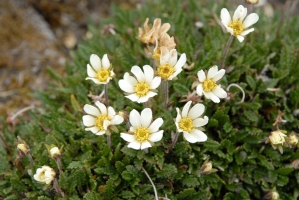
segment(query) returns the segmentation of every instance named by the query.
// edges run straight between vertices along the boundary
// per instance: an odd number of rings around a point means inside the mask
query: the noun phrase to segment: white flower
[[[200,127],[203,126],[207,124],[209,119],[208,119],[207,115],[202,118],[200,117],[203,113],[205,109],[204,105],[199,103],[195,104],[190,110],[190,108],[192,101],[188,101],[183,108],[181,113],[180,108],[176,108],[177,112],[177,116],[175,120],[175,123],[179,132],[183,132],[183,135],[186,140],[191,143],[199,142],[203,142],[207,140],[207,136],[203,131],[202,133],[203,128]]]
[[[130,129],[128,133],[121,133],[121,137],[126,141],[129,142],[128,148],[132,148],[137,150],[140,149],[144,149],[152,146],[154,142],[157,142],[161,140],[163,136],[163,130],[158,131],[160,127],[163,123],[163,119],[159,118],[152,122],[152,111],[150,108],[146,108],[141,112],[141,116],[135,109],[130,112],[129,120],[131,125]]]
[[[147,102],[149,98],[153,97],[153,96],[157,95],[157,93],[155,89],[159,86],[161,82],[161,78],[159,77],[154,77],[154,72],[153,68],[148,65],[143,66],[143,73],[141,69],[141,68],[137,66],[133,66],[131,70],[131,72],[136,76],[134,77],[129,75],[129,73],[125,73],[123,79],[119,80],[118,84],[119,84],[120,88],[128,94],[126,97],[130,99],[131,101],[140,103]]]
[[[87,104],[85,105],[83,109],[89,115],[84,115],[82,119],[83,119],[83,124],[88,127],[84,129],[87,131],[90,131],[97,135],[102,135],[106,133],[106,134],[110,135],[112,133],[107,129],[109,128],[117,132],[119,130],[113,125],[115,125],[119,124],[123,122],[123,117],[119,115],[116,115],[116,113],[113,108],[109,106],[108,108],[103,104],[98,101],[95,102],[95,103],[97,107]]]
[[[159,77],[163,78],[165,80],[171,80],[177,76],[182,70],[182,68],[186,62],[186,53],[182,54],[179,60],[177,60],[177,53],[176,49],[172,49],[170,52],[167,47],[162,47],[160,48],[161,54],[160,61],[159,65],[157,69],[157,73]]]
[[[50,152],[50,156],[53,158],[60,157],[61,156],[61,152],[59,148],[57,147],[53,147],[48,151]]]
[[[227,97],[227,93],[221,88],[221,86],[216,84],[216,82],[222,78],[225,73],[225,71],[226,70],[222,69],[218,71],[218,66],[214,66],[208,70],[207,77],[203,70],[200,70],[197,75],[200,83],[198,85],[196,89],[198,95],[201,96],[202,96],[203,93],[207,99],[211,99],[213,102],[217,103],[221,102],[219,98],[225,98]]]
[[[39,182],[47,184],[50,184],[54,179],[56,174],[54,170],[54,169],[50,168],[52,167],[46,166],[42,166],[42,168],[38,168],[35,175],[34,174],[34,179]]]
[[[234,13],[232,20],[227,8],[223,8],[221,11],[221,21],[224,26],[228,32],[235,36],[241,43],[244,39],[244,36],[248,34],[253,31],[254,31],[254,28],[248,29],[247,28],[254,24],[259,20],[259,16],[255,13],[252,13],[246,17],[247,13],[247,8],[246,8],[241,5],[240,4]]]
[[[91,79],[94,83],[99,84],[107,84],[115,75],[112,68],[109,60],[106,53],[103,57],[101,62],[100,58],[97,55],[93,54],[90,57],[90,64],[92,65],[87,64],[87,71],[88,77],[85,79],[87,80]]]

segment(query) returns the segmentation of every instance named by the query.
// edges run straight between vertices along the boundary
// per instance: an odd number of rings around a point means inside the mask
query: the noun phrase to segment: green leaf
[[[258,157],[260,161],[260,165],[265,167],[269,170],[274,170],[274,167],[272,163],[268,161],[266,157],[260,155],[259,157]]]
[[[70,169],[82,168],[84,165],[79,161],[72,161],[68,166],[67,168]]]
[[[247,75],[246,78],[247,83],[248,83],[252,90],[255,90],[256,88],[256,82],[252,77],[252,76]]]
[[[287,175],[293,172],[294,169],[292,168],[288,168],[284,167],[286,168],[280,168],[275,171],[278,173],[278,174],[286,176]]]
[[[245,112],[244,110],[244,114],[247,118],[248,119],[253,122],[258,122],[259,118],[258,117],[254,112],[246,110]]]
[[[177,173],[177,169],[174,165],[170,164],[164,164],[162,169],[156,172],[157,177],[163,178],[167,178],[173,176]]]
[[[188,93],[188,88],[184,85],[178,83],[174,83],[173,86],[175,91],[180,94],[184,94],[183,95]]]
[[[92,192],[87,192],[89,193],[86,193],[83,197],[84,200],[102,200],[102,198],[100,194]]]

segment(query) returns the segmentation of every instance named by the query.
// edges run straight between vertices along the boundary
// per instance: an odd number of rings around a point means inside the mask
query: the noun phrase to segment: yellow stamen
[[[110,73],[109,69],[106,69],[102,68],[97,72],[96,77],[97,79],[102,82],[107,82],[107,79],[110,77]]]
[[[179,123],[179,128],[183,130],[184,131],[185,131],[189,133],[194,129],[194,125],[193,120],[189,117],[185,117],[181,119]]]
[[[156,60],[160,60],[160,55],[161,53],[160,48],[157,48],[157,49],[153,51],[153,56],[152,57]]]
[[[104,120],[111,120],[107,115],[101,114],[103,115],[99,115],[96,119],[95,126],[101,130],[104,130],[103,124],[104,122]]]
[[[229,25],[229,27],[233,29],[234,35],[235,36],[239,35],[243,32],[244,28],[243,23],[239,20],[234,20],[236,21],[231,21]]]
[[[159,66],[157,70],[158,76],[159,76],[164,79],[167,80],[168,80],[168,79],[174,72],[175,71],[173,66],[167,63],[166,64]]]
[[[149,83],[144,82],[140,82],[138,83],[134,86],[134,87],[136,94],[140,97],[144,96],[149,92],[150,88],[148,84]]]
[[[207,79],[203,82],[202,86],[203,84],[203,89],[205,92],[209,92],[213,90],[217,85],[212,79]]]
[[[147,141],[150,135],[150,132],[148,128],[142,127],[138,127],[135,132],[135,136],[137,141],[142,142],[143,142]]]

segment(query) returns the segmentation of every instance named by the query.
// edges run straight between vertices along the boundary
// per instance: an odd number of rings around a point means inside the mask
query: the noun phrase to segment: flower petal
[[[105,105],[98,101],[95,102],[96,106],[100,109],[101,114],[102,114],[106,115],[107,113],[107,109]]]
[[[207,124],[209,119],[207,116],[204,116],[204,118],[198,118],[193,120],[194,126],[195,127],[199,127],[203,126]]]
[[[199,142],[203,142],[207,140],[207,135],[201,131],[196,129],[194,129],[191,133],[193,137],[195,137],[198,143]]]
[[[110,106],[108,108],[108,114],[107,114],[109,118],[113,118],[116,114],[115,110]]]
[[[141,145],[141,143],[135,140],[136,141],[134,141],[130,143],[129,142],[128,148],[132,148],[138,150],[140,149]]]
[[[132,75],[131,77],[127,71],[124,75],[123,81],[124,80],[130,84],[130,85],[134,86],[137,82],[137,81]]]
[[[191,105],[192,101],[188,101],[184,106],[182,110],[182,117],[186,117],[188,114],[189,109]]]
[[[255,13],[251,13],[251,14],[247,16],[243,23],[243,25],[244,29],[245,29],[256,23],[259,19],[259,16]]]
[[[141,125],[141,117],[139,113],[139,112],[134,109],[130,112],[129,118],[130,124],[135,127],[140,127]]]
[[[143,103],[148,101],[148,99],[152,97],[157,95],[157,93],[150,91],[146,94],[146,96],[141,97],[136,101],[139,103]]]
[[[208,70],[207,78],[210,79],[214,77],[218,71],[218,66],[215,65]]]
[[[171,66],[175,66],[177,62],[177,53],[176,49],[172,49],[169,53],[170,56],[168,62]]]
[[[150,143],[148,141],[144,141],[146,142],[141,143],[141,149],[143,149],[147,148],[152,147]]]
[[[135,76],[139,82],[141,82],[145,81],[145,76],[140,67],[138,66],[133,66],[131,69],[131,71]]]
[[[186,54],[184,52],[180,57],[178,61],[177,62],[174,67],[175,69],[179,69],[183,67],[185,64],[187,60],[186,58]]]
[[[124,120],[124,118],[123,117],[119,115],[115,115],[111,120],[111,122],[113,125],[117,125],[122,123]]]
[[[212,91],[217,97],[222,98],[226,98],[227,97],[227,93],[224,91],[226,90],[224,90],[219,86],[218,86]]]
[[[239,5],[234,13],[233,18],[234,22],[236,20],[240,20],[242,22],[245,17],[247,14],[247,8],[243,7],[245,6]]]
[[[94,126],[95,127],[85,128],[86,131],[90,131],[95,134],[99,132],[100,130],[98,127]]]
[[[135,92],[134,88],[135,87],[126,81],[122,79],[120,80],[119,80],[118,84],[120,88],[124,91],[129,93],[133,93]]]
[[[236,36],[239,41],[239,42],[243,42],[244,38],[243,36],[239,35]]]
[[[151,81],[150,85],[150,89],[156,89],[158,86],[159,88],[159,86],[161,82],[161,77],[156,77]]]
[[[94,83],[99,84],[106,84],[106,82],[100,82],[98,79],[94,78],[87,77],[85,80],[92,80]]]
[[[254,30],[254,28],[249,29],[244,31],[239,35],[244,36],[245,36],[251,32],[255,31]]]
[[[198,103],[194,105],[189,111],[188,116],[192,119],[198,118],[198,117],[202,115],[205,109],[205,106],[202,104]]]
[[[144,108],[146,109],[142,110],[141,115],[141,124],[142,126],[147,128],[147,126],[148,128],[152,120],[152,110],[149,108]]]
[[[225,73],[225,69],[223,69],[219,70],[213,77],[212,80],[216,82],[217,81],[221,79],[224,75]]]
[[[83,110],[90,115],[97,116],[99,116],[101,114],[97,108],[91,105],[87,104],[85,106],[84,104]]]
[[[103,135],[107,132],[105,130],[101,130],[103,131],[100,131],[96,133],[93,134],[97,135]]]
[[[206,76],[203,70],[199,70],[201,71],[198,71],[197,76],[198,74],[198,78],[200,82],[204,82],[206,78]]]
[[[162,118],[156,118],[158,119],[154,120],[148,128],[151,133],[157,132],[162,125],[164,121],[163,120]]]
[[[92,54],[90,57],[90,62],[93,68],[97,71],[101,69],[101,61],[99,57],[95,54]]]
[[[192,135],[184,131],[183,134],[184,138],[189,142],[192,143],[196,143],[197,141],[197,139]]]
[[[196,91],[199,96],[202,96],[203,92],[203,89],[202,84],[200,84],[196,87]]]
[[[220,18],[221,18],[221,22],[225,25],[227,26],[229,25],[231,21],[231,17],[227,9],[225,8],[224,7],[221,11]]]
[[[139,96],[138,96],[134,93],[126,96],[124,96],[134,102],[137,102],[139,100]]]
[[[169,51],[166,47],[162,46],[160,49],[161,53],[160,61],[160,65],[163,65],[169,62],[170,53]]]
[[[85,126],[94,126],[96,121],[97,120],[93,117],[89,115],[85,115],[82,117],[83,123]]]
[[[154,77],[154,71],[152,67],[148,65],[144,65],[143,68],[146,82],[149,83],[151,83]]]
[[[176,71],[167,79],[170,80],[171,80],[177,76],[182,70],[182,68],[178,68],[180,69],[176,69]]]
[[[89,77],[93,77],[94,79],[96,77],[96,73],[88,63],[87,65],[87,73]]]
[[[121,133],[120,136],[122,138],[126,141],[129,142],[134,142],[136,140],[135,135],[133,135],[125,133]]]
[[[181,119],[181,113],[179,109],[180,108],[176,108],[177,114],[176,120],[174,120],[178,123]]]
[[[149,136],[148,140],[150,140],[152,142],[157,142],[161,140],[163,136],[163,130],[160,130],[160,131],[153,133]]]
[[[107,54],[104,54],[103,59],[102,57],[102,62],[103,68],[108,69],[110,66],[111,65],[109,60]]]
[[[204,94],[206,98],[210,99],[215,103],[219,103],[220,101],[220,99],[212,92],[205,92],[203,91]]]
[[[103,126],[104,130],[107,130],[110,125],[111,125],[111,121],[109,120],[104,120],[103,122]]]

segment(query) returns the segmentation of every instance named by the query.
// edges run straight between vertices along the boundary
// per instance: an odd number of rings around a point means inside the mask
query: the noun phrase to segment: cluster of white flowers
[[[132,77],[127,71],[122,78],[118,83],[121,90],[125,91],[125,97],[134,102],[141,103],[145,103],[158,94],[158,88],[162,82],[162,79],[166,83],[177,79],[187,61],[186,54],[182,53],[179,59],[174,40],[166,33],[170,28],[170,24],[166,23],[161,26],[161,19],[157,18],[154,22],[153,26],[148,25],[149,19],[145,20],[144,29],[139,29],[138,39],[148,46],[151,52],[152,57],[156,65],[156,70],[147,64],[142,67],[136,66],[131,67]],[[121,133],[120,136],[129,143],[127,147],[137,149],[144,149],[153,146],[153,143],[161,140],[163,135],[163,130],[159,130],[163,123],[163,118],[158,118],[152,122],[153,112],[150,108],[146,108],[140,113],[134,109],[129,113],[129,121],[131,126],[127,133]],[[203,126],[207,124],[209,119],[207,116],[201,117],[204,112],[205,108],[204,104],[198,103],[191,107],[192,101],[188,101],[181,110],[177,108],[177,116],[175,120],[175,124],[177,128],[177,132],[183,132],[184,139],[191,143],[207,141],[207,136],[204,132]],[[120,124],[124,121],[124,116],[116,113],[112,107],[108,105],[108,97],[106,100],[106,106],[98,101],[95,102],[96,107],[88,104],[85,105],[83,109],[88,114],[83,116],[83,124],[87,127],[84,129],[97,135],[111,135],[111,130],[118,133],[118,129],[114,126]],[[198,80],[194,82],[196,89],[195,93],[199,96],[203,95],[215,103],[220,103],[220,99],[227,98],[227,93],[218,82],[225,74],[225,69],[218,70],[218,66],[213,66],[206,72],[199,70],[197,74]],[[226,8],[221,10],[221,20],[227,31],[237,38],[241,43],[244,39],[244,36],[253,31],[254,29],[249,27],[258,21],[258,16],[254,13],[247,16],[247,9],[240,5],[235,12],[232,18]],[[87,79],[91,79],[94,83],[107,85],[111,79],[115,76],[109,60],[106,53],[101,60],[97,55],[93,54],[90,57],[90,64],[87,64]],[[165,104],[165,108],[167,108],[168,92],[167,88]],[[149,46],[155,44],[155,47]],[[167,83],[164,87],[168,87]]]

